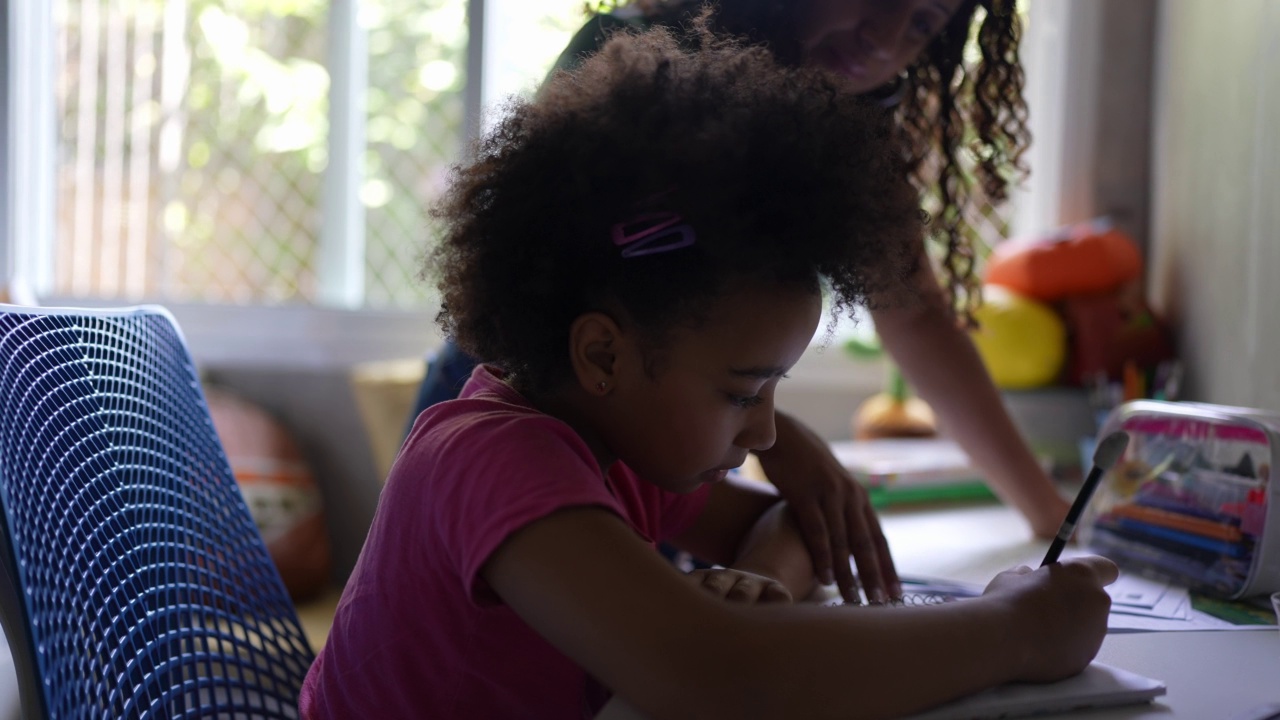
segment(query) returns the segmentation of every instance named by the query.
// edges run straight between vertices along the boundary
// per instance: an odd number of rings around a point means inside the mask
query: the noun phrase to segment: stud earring
[[[608,386],[605,381],[599,381],[596,385],[596,390],[602,393],[606,390]]]

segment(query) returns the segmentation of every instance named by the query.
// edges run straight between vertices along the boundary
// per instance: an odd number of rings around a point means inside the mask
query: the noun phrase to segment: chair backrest
[[[0,615],[15,661],[26,718],[297,718],[297,695],[313,656],[291,602],[242,498],[213,426],[195,368],[177,326],[164,309],[144,307],[109,311],[41,309],[0,306],[0,548]]]

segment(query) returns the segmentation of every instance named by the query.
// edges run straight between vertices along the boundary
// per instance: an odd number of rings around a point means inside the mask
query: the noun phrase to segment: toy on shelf
[[[859,440],[883,438],[908,438],[933,437],[938,433],[933,410],[921,399],[911,395],[907,383],[896,365],[890,364],[885,391],[872,396],[862,403],[854,414],[851,428],[853,438]]]
[[[1028,239],[1014,239],[996,246],[987,261],[983,282],[1004,287],[1027,297],[1047,303],[1054,303],[1070,297],[1108,293],[1138,279],[1141,275],[1142,263],[1137,247],[1129,237],[1113,227],[1105,219],[1068,226],[1046,236]]]
[[[1067,329],[1060,316],[1049,306],[1037,300],[997,285],[988,285],[984,290],[983,304],[976,309],[974,316],[977,326],[971,333],[973,341],[995,384],[1002,389],[1029,389],[1053,384],[1059,377],[1067,356]]]
[[[1057,384],[1088,386],[1102,379],[1123,382],[1127,371],[1141,373],[1144,387],[1155,386],[1155,369],[1175,356],[1169,327],[1146,305],[1141,286],[1142,260],[1136,243],[1104,218],[1065,227],[1046,236],[1011,240],[995,247],[984,269],[984,293],[992,307],[975,315],[980,327],[974,331],[973,339],[997,386],[1003,389],[1026,389]],[[1052,315],[1058,326],[1045,316]]]
[[[851,419],[851,437],[856,440],[865,440],[883,438],[923,438],[937,435],[936,419],[932,409],[923,399],[913,396],[909,386],[900,370],[892,361],[885,359],[886,367],[885,385],[883,391],[868,398],[859,405]],[[885,352],[877,339],[854,338],[844,342],[844,350],[853,357],[866,360],[885,358]]]

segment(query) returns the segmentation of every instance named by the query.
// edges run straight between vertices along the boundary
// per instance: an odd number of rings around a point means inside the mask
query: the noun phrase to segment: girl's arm
[[[833,608],[799,605],[737,605],[717,600],[691,584],[614,515],[600,508],[584,507],[555,512],[512,534],[492,555],[481,571],[485,580],[524,621],[599,680],[652,718],[734,718],[750,717],[875,718],[901,715],[1013,679],[1048,681],[1077,673],[1093,658],[1104,636],[1109,599],[1101,586],[1115,578],[1115,566],[1099,558],[1068,561],[1045,568],[1001,574],[983,597],[939,606],[912,608]]]
[[[1036,460],[1018,432],[967,333],[958,326],[925,257],[920,263],[911,283],[920,298],[871,311],[878,335],[908,380],[939,417],[948,434],[956,440],[979,467],[983,469],[994,491],[1027,519],[1037,537],[1053,537],[1070,507]]]

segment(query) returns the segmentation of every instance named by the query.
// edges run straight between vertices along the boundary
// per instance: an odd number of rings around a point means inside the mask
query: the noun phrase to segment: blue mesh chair
[[[241,496],[213,426],[191,359],[172,317],[157,307],[111,311],[49,310],[0,306],[0,498],[4,517],[0,533],[0,615],[15,661],[25,716],[48,718],[297,718],[297,694],[313,656],[286,591]]]

